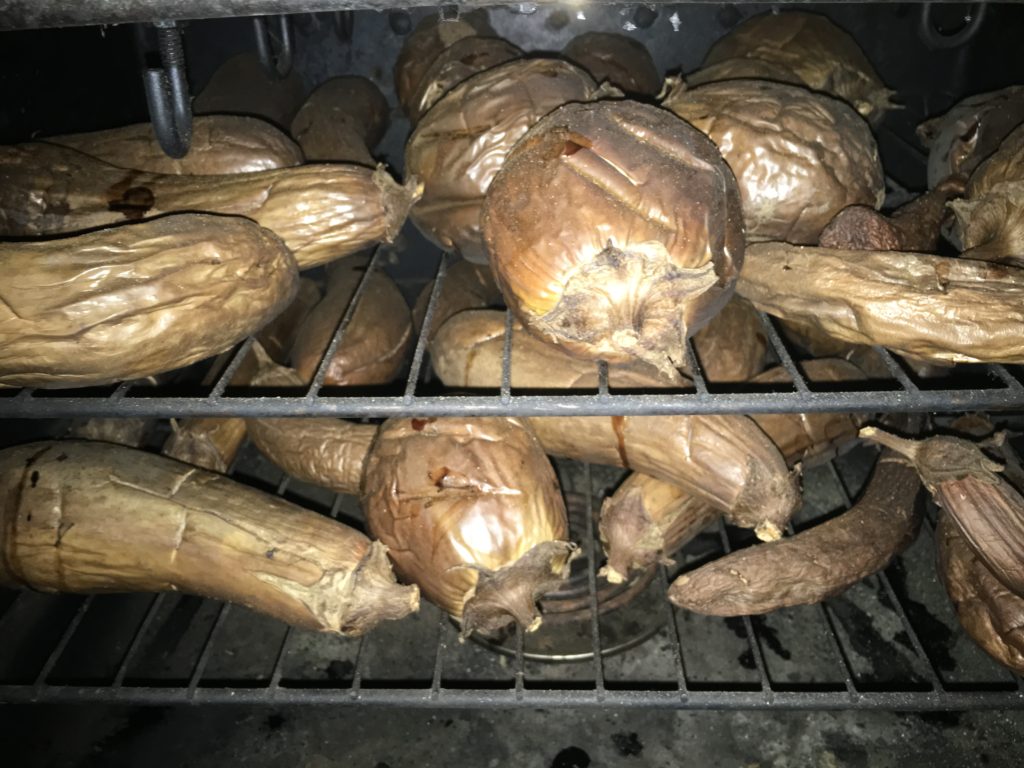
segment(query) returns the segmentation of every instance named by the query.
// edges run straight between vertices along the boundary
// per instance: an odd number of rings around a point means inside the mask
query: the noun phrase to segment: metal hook
[[[950,34],[945,34],[935,28],[932,18],[932,3],[927,3],[921,6],[919,34],[923,42],[932,50],[958,47],[966,43],[975,36],[981,27],[984,20],[986,9],[986,2],[971,3],[971,11],[964,17],[965,23],[960,29]]]
[[[288,75],[291,70],[293,61],[293,52],[290,22],[287,16],[283,15],[266,17],[253,17],[253,24],[258,57],[264,69],[270,77],[279,79]],[[271,20],[276,22],[277,36],[270,31],[269,24]]]
[[[142,74],[148,108],[154,132],[161,147],[168,156],[174,158],[184,157],[189,151],[192,133],[192,114],[180,31],[175,22],[154,22],[162,67],[158,68],[144,67]]]

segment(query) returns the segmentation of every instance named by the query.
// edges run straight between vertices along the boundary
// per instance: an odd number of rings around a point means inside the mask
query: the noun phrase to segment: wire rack
[[[599,385],[593,390],[574,390],[555,393],[513,389],[510,384],[513,362],[511,354],[512,314],[506,311],[502,385],[494,390],[445,391],[430,381],[427,348],[437,303],[446,274],[447,258],[440,254],[433,289],[405,382],[395,386],[353,389],[323,386],[329,362],[347,333],[372,271],[382,267],[384,248],[376,250],[328,346],[310,385],[302,390],[267,392],[229,386],[254,341],[250,338],[239,344],[209,387],[143,386],[136,382],[85,390],[0,390],[0,418],[112,417],[261,416],[332,415],[342,417],[418,416],[684,414],[835,411],[856,412],[900,411],[909,412],[1024,409],[1024,388],[1020,366],[986,365],[960,365],[950,376],[935,380],[919,381],[903,363],[882,347],[875,347],[891,378],[872,380],[866,389],[862,382],[848,383],[845,389],[832,383],[821,389],[805,377],[773,320],[762,312],[761,319],[771,350],[790,378],[789,384],[718,387],[706,381],[691,343],[686,351],[693,384],[685,389],[665,389],[652,392],[619,391],[609,387],[606,363],[595,363]]]
[[[242,608],[181,594],[76,596],[5,592],[0,607],[0,701],[171,703],[312,703],[460,707],[870,708],[929,710],[1024,707],[1024,683],[985,657],[962,633],[936,577],[930,523],[914,546],[883,572],[824,604],[783,610],[767,616],[724,619],[700,616],[671,607],[663,593],[674,573],[751,542],[741,531],[712,527],[684,549],[674,569],[661,567],[651,584],[653,613],[663,613],[657,633],[625,652],[605,656],[607,617],[596,611],[599,557],[588,556],[585,579],[592,609],[580,631],[590,639],[587,662],[538,664],[524,649],[524,635],[514,635],[511,654],[504,657],[475,642],[459,643],[455,626],[427,603],[418,615],[383,625],[359,640],[296,630]],[[850,490],[862,486],[876,453],[863,446],[807,473],[804,511],[797,517],[798,529],[850,506]],[[274,470],[248,446],[232,471],[235,477],[357,525],[358,506],[352,497],[334,496],[283,477],[274,484]],[[600,552],[593,519],[601,497],[617,480],[604,468],[564,461],[558,465],[564,487],[587,490],[583,520],[572,532],[589,555]]]

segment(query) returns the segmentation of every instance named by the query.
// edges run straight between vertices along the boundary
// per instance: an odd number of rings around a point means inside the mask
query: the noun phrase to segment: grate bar
[[[286,657],[293,631],[292,627],[288,625],[279,647],[267,686],[271,691],[271,695],[275,697],[280,687],[280,682],[283,672],[283,664]]]
[[[222,372],[211,391],[209,398],[214,401],[220,399],[233,378],[252,348],[254,343],[254,338],[250,337],[244,340],[232,357],[229,363]]]
[[[360,698],[362,691],[362,666],[364,658],[364,651],[367,635],[361,635],[357,646],[356,657],[353,670],[353,678],[350,687],[347,692],[350,699],[354,701]]]
[[[513,326],[513,316],[511,310],[506,310],[505,319],[502,359],[502,375],[500,393],[500,397],[503,403],[509,403],[511,399],[511,364],[512,348]]]
[[[405,406],[413,403],[417,384],[419,380],[430,333],[442,285],[446,275],[447,265],[446,256],[442,254],[436,274],[416,345],[402,402]]]
[[[797,392],[804,396],[809,392],[809,388],[803,373],[794,361],[779,333],[773,318],[763,312],[758,311],[763,328],[770,345],[779,359],[780,363],[790,377]]]
[[[608,363],[602,359],[597,362],[598,392],[599,398],[604,399],[610,398],[609,385],[609,374]]]
[[[667,599],[663,601],[667,616],[667,625],[671,632],[671,643],[673,650],[674,663],[677,679],[677,685],[681,699],[685,701],[688,696],[688,686],[685,662],[682,646],[682,640],[675,608],[671,602]],[[669,580],[666,565],[658,565],[660,591],[667,595],[669,587]]]
[[[586,489],[586,534],[589,550],[587,570],[589,601],[591,616],[591,635],[594,663],[595,685],[600,700],[603,696],[605,685],[603,662],[601,647],[599,612],[596,581],[598,554],[600,547],[595,534],[594,525],[593,499],[594,493],[590,462],[586,462],[583,466],[584,478],[583,482]]]
[[[160,592],[154,596],[147,611],[139,625],[119,665],[112,682],[114,689],[122,686],[128,669],[141,644],[142,639],[158,612],[166,593]]]
[[[684,702],[675,690],[645,690],[607,689],[600,701],[593,689],[469,689],[447,688],[443,696],[444,707],[476,710],[484,707],[525,708],[575,708],[582,707],[704,710],[709,709],[760,709],[765,707],[765,695],[757,691],[711,690],[692,690]],[[1024,693],[1009,683],[1008,687],[984,691],[949,691],[941,693],[926,691],[867,692],[851,699],[846,691],[786,690],[774,692],[770,706],[777,710],[876,709],[907,711],[940,711],[978,709],[1024,710]],[[329,688],[281,687],[273,698],[273,704],[301,704],[368,705],[386,707],[424,707],[437,706],[429,697],[429,687],[406,688],[366,688],[353,697],[348,689]],[[262,687],[222,687],[198,688],[191,696],[186,688],[129,686],[118,690],[116,701],[121,704],[259,704],[268,702],[268,691]],[[112,701],[110,689],[102,686],[44,686],[40,690],[28,684],[4,687],[4,700],[10,703],[38,702],[57,703],[104,703]]]
[[[691,338],[687,338],[685,342],[685,357],[686,365],[695,388],[698,395],[707,395],[708,389],[706,380],[702,366],[697,355]]]
[[[522,628],[517,622],[515,629],[515,684],[514,688],[517,701],[522,701],[525,696],[525,670],[524,633]]]
[[[348,418],[366,418],[448,416],[532,416],[611,415],[729,414],[842,411],[859,413],[894,412],[954,413],[981,410],[999,411],[1024,409],[1024,389],[999,388],[983,389],[786,392],[724,392],[701,394],[686,390],[636,394],[518,394],[506,404],[498,395],[364,396],[243,396],[224,398],[159,396],[129,397],[113,402],[108,397],[68,396],[38,397],[0,397],[0,418],[57,418],[124,417],[183,418],[195,416],[252,417],[330,416]]]
[[[442,688],[443,660],[445,652],[447,648],[445,641],[447,626],[447,617],[443,612],[439,618],[437,640],[435,658],[430,690],[431,697],[436,700],[440,696]]]
[[[49,655],[37,676],[34,684],[36,688],[44,687],[46,679],[53,670],[56,664],[74,635],[92,604],[94,596],[89,594],[81,603],[54,648]]]
[[[189,693],[188,700],[194,700],[198,686],[209,660],[215,638],[230,611],[231,603],[222,603],[215,620],[208,634],[189,680],[187,689]]]
[[[875,345],[872,348],[881,358],[885,366],[905,391],[912,392],[918,392],[919,388],[910,378],[904,369],[891,353],[883,347]]]
[[[319,363],[306,394],[306,398],[315,398],[319,390],[323,387],[328,368],[346,333],[361,299],[367,288],[371,276],[382,257],[384,246],[378,245],[366,266],[365,271],[357,286]]]
[[[1024,392],[1024,384],[1017,378],[1002,364],[993,364],[989,366],[990,372],[995,374],[995,376],[1006,384],[1007,388],[1015,392],[1020,393]]]

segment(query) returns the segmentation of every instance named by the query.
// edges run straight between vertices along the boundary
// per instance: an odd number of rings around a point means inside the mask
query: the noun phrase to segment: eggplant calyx
[[[860,429],[860,436],[886,446],[907,459],[914,465],[926,486],[932,493],[939,484],[957,481],[969,477],[985,483],[996,484],[1000,479],[996,473],[1003,471],[1003,465],[987,457],[978,445],[960,438],[939,435],[919,442],[903,438],[872,426]]]
[[[486,633],[495,632],[513,621],[529,632],[537,629],[542,623],[536,600],[559,586],[569,574],[569,564],[579,553],[578,545],[565,541],[547,541],[536,545],[514,562],[495,571],[480,570],[477,585],[467,597],[463,610],[460,643],[476,631]]]
[[[364,557],[355,570],[354,581],[351,591],[349,611],[339,629],[340,633],[347,636],[359,636],[372,629],[382,621],[399,619],[419,610],[419,588],[415,585],[401,585],[397,583],[387,553],[387,547],[379,541],[373,541]]]
[[[392,243],[398,235],[408,216],[410,209],[422,196],[424,189],[424,184],[416,175],[410,175],[402,185],[396,182],[388,172],[383,164],[377,166],[372,177],[373,183],[381,193],[385,214],[385,242]]]
[[[602,576],[611,584],[622,584],[633,570],[642,570],[659,561],[664,556],[664,536],[645,508],[642,493],[633,488],[620,500],[613,497],[604,501],[599,526],[601,539],[607,559],[606,565],[600,569],[597,576]]]

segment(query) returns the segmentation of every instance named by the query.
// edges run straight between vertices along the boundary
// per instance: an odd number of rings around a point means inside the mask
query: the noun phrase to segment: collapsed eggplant
[[[681,86],[671,90],[662,105],[707,134],[717,146],[737,179],[748,240],[782,240],[795,243],[813,243],[833,216],[848,205],[863,204],[879,208],[884,200],[884,178],[876,144],[868,125],[845,103],[800,87],[758,80],[737,80],[707,84],[691,90]]]
[[[514,60],[472,76],[451,89],[424,115],[409,138],[406,148],[406,172],[418,176],[424,183],[423,195],[411,212],[412,220],[425,236],[442,248],[459,252],[466,260],[486,264],[488,257],[480,227],[480,216],[485,194],[509,152],[526,131],[548,112],[565,103],[591,100],[598,95],[597,85],[582,69],[561,60],[539,58]]]
[[[626,93],[646,97],[656,96],[662,87],[662,78],[647,48],[640,42],[624,35],[604,32],[588,32],[578,35],[568,42],[562,50],[561,55],[586,70],[598,83],[607,82]]]
[[[938,505],[945,511],[978,556],[998,579],[1015,594],[1024,596],[1024,498],[1018,490],[997,474],[1002,468],[1000,464],[987,457],[978,445],[962,438],[937,436],[918,441],[908,440],[872,427],[866,427],[861,432],[862,436],[884,445],[908,459],[916,469]]]
[[[810,89],[828,93],[849,103],[865,118],[877,126],[887,111],[894,108],[893,91],[885,87],[856,40],[826,17],[819,14],[788,10],[778,13],[766,13],[749,18],[716,41],[705,58],[704,67],[738,59],[752,60],[770,65],[777,74],[766,77],[772,80],[800,82]]]
[[[268,74],[257,55],[249,52],[236,55],[228,59],[215,71],[206,84],[198,93],[192,103],[193,110],[196,115],[215,114],[234,114],[259,116],[283,128],[287,128],[304,99],[305,89],[297,69],[292,69],[285,77],[276,77]]]
[[[684,340],[705,325],[730,297],[744,254],[739,194],[733,178],[714,145],[697,130],[665,110],[631,101],[607,101],[563,105],[546,116],[515,146],[488,190],[482,222],[492,269],[508,305],[529,331],[579,357],[618,363],[642,361],[669,373],[685,361]]]
[[[568,417],[534,417],[529,420],[546,451],[555,455],[638,470],[678,485],[720,508],[734,524],[754,529],[760,538],[777,538],[801,500],[796,475],[790,473],[779,451],[751,419],[743,416],[572,416]],[[457,314],[448,321],[430,345],[435,372],[447,386],[501,386],[504,325],[499,312],[477,310]],[[512,336],[512,386],[543,388],[593,386],[597,384],[597,369],[583,366],[557,350],[522,334]],[[682,378],[667,379],[651,368],[609,366],[609,381],[613,386],[654,387],[678,386]],[[482,320],[485,333],[479,333]]]
[[[382,425],[368,457],[363,481],[362,500],[371,532],[388,546],[398,574],[419,586],[424,596],[461,621],[463,639],[474,631],[493,632],[514,621],[528,632],[536,629],[542,621],[535,602],[545,593],[557,587],[568,574],[568,564],[577,548],[569,541],[565,507],[555,474],[532,430],[522,421],[514,418],[440,419],[391,419]]]
[[[599,525],[601,539],[608,562],[602,573],[612,582],[622,581],[632,570],[640,571],[659,561],[663,562],[709,523],[722,515],[719,509],[705,499],[665,480],[634,472],[602,505]],[[854,414],[832,413],[763,413],[750,416],[779,449],[789,466],[808,466],[828,459],[856,443],[861,420]],[[804,372],[813,381],[837,381],[863,379],[863,373],[849,362],[835,359],[817,359],[803,362]],[[755,382],[786,381],[785,368],[775,367],[754,378]]]
[[[761,311],[820,330],[836,339],[856,344],[878,344],[905,355],[921,359],[955,362],[1024,362],[1024,270],[1008,266],[908,252],[859,251],[803,247],[779,243],[759,243],[748,246],[744,266],[736,290]]]
[[[936,532],[940,575],[956,611],[958,619],[969,636],[990,656],[1019,675],[1024,673],[1024,598],[1011,592],[993,573],[978,556],[949,514],[942,514]]]
[[[291,122],[290,133],[300,145],[307,161],[351,162],[373,168],[376,164],[370,151],[379,141],[387,128],[389,108],[385,97],[371,81],[361,77],[348,76],[332,78],[320,84],[305,101]]]
[[[396,584],[384,546],[339,523],[226,478],[159,456],[114,445],[76,441],[45,441],[0,451],[0,498],[4,499],[0,540],[0,583],[48,591],[77,592],[179,591],[238,603],[301,628],[354,636],[364,634],[382,621],[400,618],[418,609],[418,589]]]
[[[112,129],[45,138],[45,142],[71,148],[118,167],[166,174],[189,175],[212,175],[253,172],[300,165],[304,159],[302,150],[280,130],[264,120],[238,115],[209,115],[194,117],[189,151],[182,159],[170,158],[160,146],[150,123],[140,123]]]
[[[310,268],[359,251],[378,242],[392,242],[404,222],[410,205],[419,197],[419,183],[412,178],[402,187],[384,170],[344,164],[319,164],[250,173],[197,177],[147,173],[118,168],[71,149],[50,144],[32,143],[0,148],[0,235],[12,236],[54,234],[144,219],[183,210],[246,216],[276,233],[292,251],[301,269]]]
[[[866,489],[855,505],[839,516],[782,540],[753,546],[733,552],[678,577],[669,588],[669,599],[677,606],[708,615],[735,616],[766,613],[785,607],[816,603],[843,591],[858,581],[882,569],[917,537],[922,519],[921,509],[916,502],[920,486],[915,470],[893,451],[882,452]]]
[[[285,245],[273,233],[242,217],[181,214],[138,224],[111,228],[66,238],[0,243],[0,386],[68,387],[98,385],[149,376],[184,366],[223,351],[263,327],[286,307],[295,294],[298,278],[295,262]]]

